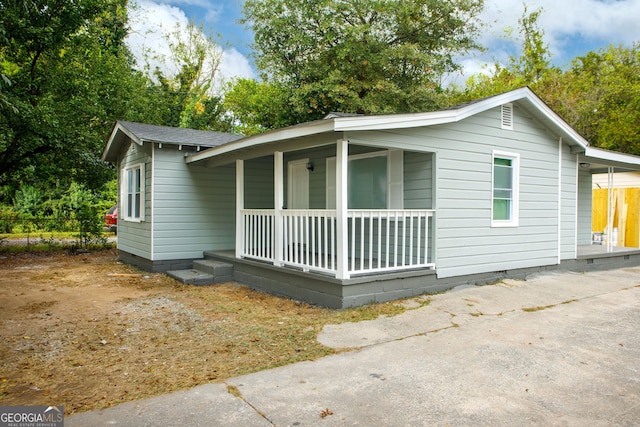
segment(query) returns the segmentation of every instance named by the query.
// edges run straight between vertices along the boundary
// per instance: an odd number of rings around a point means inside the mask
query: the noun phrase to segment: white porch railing
[[[430,238],[434,210],[348,210],[347,215],[348,250],[346,262],[348,274],[361,274],[379,272],[386,272],[419,267],[430,268],[435,267],[429,258]],[[276,254],[275,245],[275,210],[243,209],[241,213],[243,224],[243,232],[241,256],[269,262],[279,265],[287,265],[303,269],[333,274],[337,272],[336,210],[283,210],[279,212],[281,219],[281,254]]]

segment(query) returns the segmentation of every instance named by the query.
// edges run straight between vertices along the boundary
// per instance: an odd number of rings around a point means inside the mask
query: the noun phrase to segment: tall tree
[[[224,95],[224,105],[226,110],[232,117],[236,133],[247,135],[252,135],[287,126],[294,123],[299,116],[294,115],[289,107],[290,90],[276,83],[261,82],[251,79],[237,79],[227,85]]]
[[[90,188],[97,188],[112,177],[112,171],[99,161],[105,135],[116,118],[140,119],[148,114],[138,106],[147,104],[131,101],[136,96],[145,96],[146,80],[131,70],[129,54],[124,44],[126,32],[126,0],[8,0],[0,4],[0,14],[7,37],[0,41],[0,51],[4,59],[0,71],[11,81],[11,85],[2,88],[8,103],[0,103],[0,185],[8,190],[5,199],[22,184],[37,183],[42,186],[67,188],[74,179]]]
[[[157,82],[156,88],[160,109],[160,124],[172,126],[209,130],[228,131],[231,126],[225,115],[221,98],[215,94],[217,87],[221,85],[219,71],[222,52],[212,38],[206,36],[201,28],[190,22],[185,28],[178,24],[175,28],[164,36],[168,44],[169,55],[165,57],[156,55],[154,59],[164,64],[167,69],[155,68],[154,77]]]
[[[548,95],[548,103],[557,111],[577,130],[594,145],[604,148],[632,154],[640,155],[640,43],[635,43],[631,47],[611,46],[574,59],[569,70],[564,73],[557,91]]]
[[[469,78],[463,91],[454,91],[453,103],[463,102],[497,94],[522,87],[527,86],[531,87],[538,95],[543,96],[553,87],[562,70],[552,65],[550,51],[548,46],[544,41],[544,32],[538,25],[538,20],[543,10],[541,7],[529,14],[526,4],[523,13],[519,21],[519,28],[520,54],[510,56],[506,64],[494,63],[494,68],[488,74],[480,73]]]
[[[483,1],[459,0],[416,0],[408,1],[386,0],[247,0],[244,8],[245,22],[254,31],[256,62],[266,81],[272,81],[292,89],[291,104],[301,119],[319,117],[330,111],[378,113],[424,110],[436,107],[441,78],[446,73],[458,70],[455,56],[480,47],[474,39],[478,30],[476,17],[483,8]]]

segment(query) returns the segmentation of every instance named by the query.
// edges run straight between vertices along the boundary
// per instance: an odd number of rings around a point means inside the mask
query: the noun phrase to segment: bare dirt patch
[[[382,314],[397,314],[407,309],[399,304],[377,304],[350,310],[329,310],[258,292],[232,283],[208,287],[185,286],[161,274],[144,273],[118,262],[115,249],[73,256],[65,253],[0,255],[0,404],[5,405],[64,405],[67,414],[97,409],[128,401],[226,379],[234,376],[330,354],[334,351],[320,345],[315,338],[325,324],[374,318]]]

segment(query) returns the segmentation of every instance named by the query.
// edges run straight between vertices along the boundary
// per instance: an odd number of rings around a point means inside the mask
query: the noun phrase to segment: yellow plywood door
[[[607,207],[608,193],[607,189],[594,189],[592,199],[592,232],[605,232],[607,224],[607,217],[608,211]]]
[[[640,247],[640,188],[626,188],[626,202],[627,210],[625,232],[626,230],[625,237],[626,237],[625,246],[630,247]]]
[[[640,188],[615,188],[613,196],[613,227],[618,228],[618,240],[613,244],[617,246],[634,247],[640,247]],[[608,217],[608,189],[594,189],[592,195],[592,232],[606,232]]]

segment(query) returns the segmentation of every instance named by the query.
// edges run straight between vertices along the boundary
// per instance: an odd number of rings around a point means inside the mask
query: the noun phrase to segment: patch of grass
[[[241,392],[240,391],[236,386],[232,385],[227,385],[227,391],[232,395],[237,398],[242,398]]]
[[[523,308],[522,311],[527,312],[535,312],[540,311],[551,308],[555,307],[557,305],[546,305],[548,306],[543,306],[531,307]]]
[[[0,253],[9,254],[47,252],[52,252],[64,250],[76,250],[78,246],[77,234],[71,233],[48,233],[49,238],[42,234],[38,236],[31,234],[26,242],[27,236],[19,237],[15,234],[10,234],[11,238],[7,238],[0,235]],[[114,233],[105,233],[104,238],[97,239],[96,241],[87,245],[82,248],[84,250],[98,250],[114,248],[116,244],[107,242],[108,234]]]
[[[120,403],[183,389],[296,362],[316,359],[339,351],[321,345],[316,338],[324,325],[374,319],[380,316],[400,314],[408,309],[399,302],[379,303],[343,310],[328,309],[252,290],[248,287],[230,283],[206,287],[183,285],[161,274],[143,273],[130,266],[117,262],[117,251],[111,250],[72,256],[63,251],[49,253],[13,254],[0,259],[0,269],[7,273],[0,277],[0,286],[11,299],[0,308],[0,324],[3,329],[0,351],[3,367],[0,371],[0,398],[4,405],[37,405],[44,401],[59,402],[68,414],[104,408]],[[65,295],[74,301],[66,304]],[[240,392],[230,387],[229,393]]]

